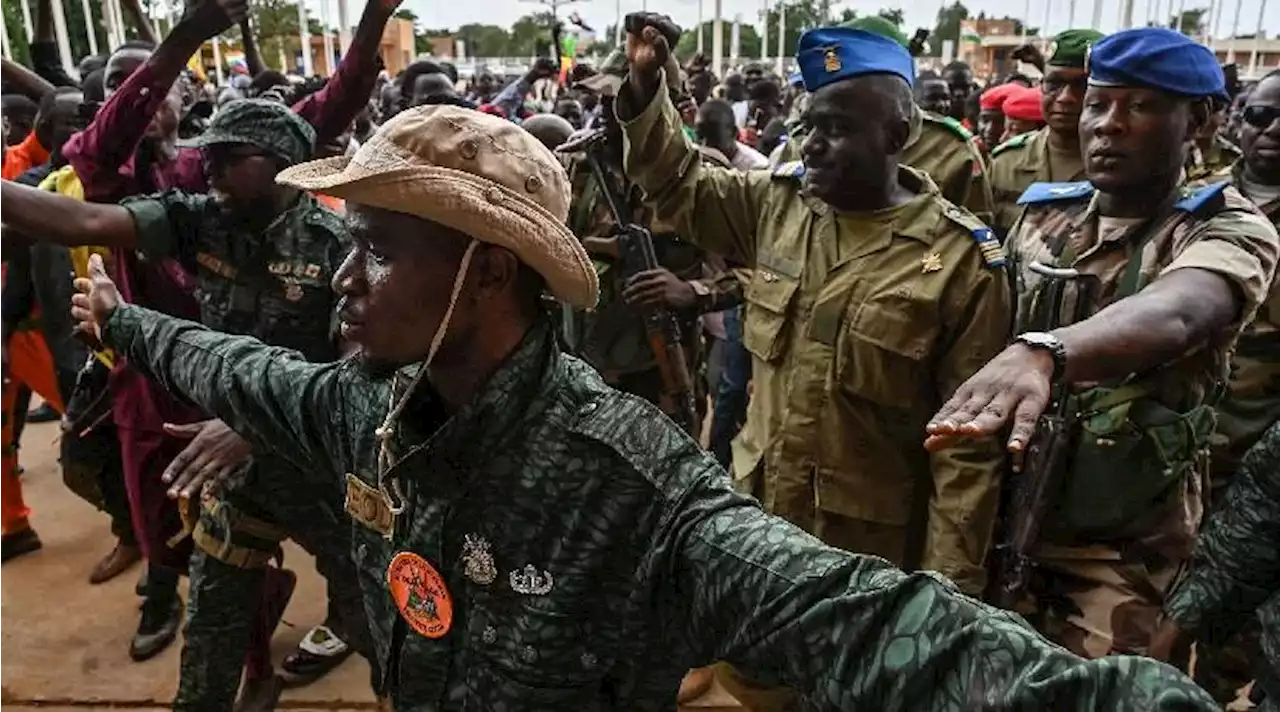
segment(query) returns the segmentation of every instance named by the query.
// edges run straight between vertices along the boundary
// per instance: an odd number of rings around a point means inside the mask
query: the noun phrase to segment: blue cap
[[[1182,33],[1164,28],[1147,27],[1124,30],[1100,39],[1089,48],[1085,63],[1089,84],[1097,86],[1129,86],[1146,87],[1182,96],[1227,98],[1224,75],[1213,52]]]
[[[911,87],[914,80],[914,65],[911,56],[904,47],[890,38],[864,30],[842,27],[827,27],[807,31],[800,37],[796,57],[807,91],[812,92],[836,81],[869,74],[892,74],[900,77]]]

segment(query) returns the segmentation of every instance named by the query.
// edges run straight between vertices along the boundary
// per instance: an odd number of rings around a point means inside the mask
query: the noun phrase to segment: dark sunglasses
[[[1245,107],[1242,113],[1242,120],[1252,126],[1259,129],[1266,129],[1279,119],[1280,121],[1280,107],[1256,105],[1251,105]]]

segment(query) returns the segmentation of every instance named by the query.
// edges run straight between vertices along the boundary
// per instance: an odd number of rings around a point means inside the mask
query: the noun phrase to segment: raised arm
[[[89,279],[76,280],[80,292],[73,297],[73,315],[86,328],[95,329],[101,341],[127,358],[130,365],[160,383],[172,393],[213,414],[258,448],[277,453],[317,477],[330,478],[348,470],[356,435],[348,426],[344,414],[355,395],[347,384],[354,380],[353,363],[311,364],[295,351],[268,346],[252,338],[231,336],[133,305],[122,304],[114,285],[104,274],[100,257],[92,257]]]
[[[23,95],[38,103],[44,95],[53,92],[56,87],[45,78],[25,67],[7,58],[0,58],[0,75],[6,83],[13,85]]]
[[[30,44],[31,66],[35,73],[54,87],[63,86],[78,87],[79,83],[68,74],[62,63],[55,36],[53,14],[50,0],[39,0],[36,7],[34,35]]]
[[[4,223],[31,239],[44,240],[71,247],[89,245],[130,248],[137,244],[137,229],[129,210],[119,205],[87,202],[10,181],[3,181],[0,185],[0,209]]]
[[[160,40],[155,31],[140,0],[126,0],[122,4],[123,9],[127,11],[132,19],[140,39],[155,44],[159,44]]]
[[[256,36],[253,30],[251,20],[247,15],[237,23],[240,29],[244,52],[245,66],[251,78],[268,69],[262,59],[256,40]]]
[[[85,189],[86,199],[95,201],[120,199],[116,189],[122,181],[120,170],[135,153],[152,119],[167,98],[169,91],[191,57],[205,41],[221,32],[247,11],[247,0],[209,0],[195,5],[173,29],[147,61],[130,75],[101,108],[90,125],[70,139],[63,148],[63,154],[75,170]]]
[[[659,539],[659,568],[668,576],[658,598],[692,606],[686,622],[678,627],[695,653],[695,664],[723,659],[758,684],[794,688],[816,710],[922,710],[948,712],[966,710],[1217,710],[1209,696],[1178,670],[1146,658],[1115,656],[1087,662],[1042,638],[1022,618],[967,597],[946,580],[929,573],[906,574],[882,560],[830,548],[782,520],[763,513],[755,502],[729,490],[719,469],[707,463],[676,496]]]
[[[324,87],[304,99],[292,108],[316,129],[316,146],[323,145],[346,130],[367,104],[382,66],[378,52],[385,26],[403,0],[369,0],[366,4],[350,46]]]

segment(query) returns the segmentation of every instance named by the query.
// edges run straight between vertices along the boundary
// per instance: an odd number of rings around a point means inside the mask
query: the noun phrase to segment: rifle
[[[1077,432],[1073,398],[1067,383],[1054,383],[1052,387],[1049,405],[1039,419],[1035,432],[1027,444],[1022,472],[1016,475],[1007,525],[1002,541],[996,546],[997,566],[991,599],[995,605],[1012,611],[1028,583],[1033,565],[1030,553],[1039,542],[1044,518],[1059,491],[1068,466],[1068,457],[1074,443],[1073,435]],[[1077,288],[1071,323],[1086,319],[1098,285],[1096,277],[1081,274],[1073,268],[1057,268],[1033,261],[1028,267],[1046,280],[1043,295],[1048,301],[1035,306],[1045,307],[1038,316],[1039,327],[1033,330],[1047,332],[1062,326],[1061,316],[1067,285],[1075,281]]]
[[[679,325],[671,311],[665,306],[644,308],[643,319],[648,343],[657,363],[663,387],[661,409],[687,432],[696,436],[699,427],[693,381],[685,356]],[[582,152],[614,221],[624,281],[641,272],[660,268],[649,230],[625,219],[619,207],[619,200],[605,171],[602,157],[606,135],[604,131],[597,131],[566,143],[557,150],[565,153]]]

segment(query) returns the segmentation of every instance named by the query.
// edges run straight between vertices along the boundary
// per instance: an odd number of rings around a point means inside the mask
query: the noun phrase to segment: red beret
[[[1010,94],[1017,90],[1022,89],[1020,85],[1010,83],[1006,83],[989,88],[980,95],[980,109],[984,111],[1001,111],[1003,105]]]
[[[1028,121],[1044,121],[1041,105],[1042,94],[1039,88],[1024,88],[1019,87],[1018,91],[1010,93],[1004,102],[1002,108],[1003,112],[1008,119]]]

